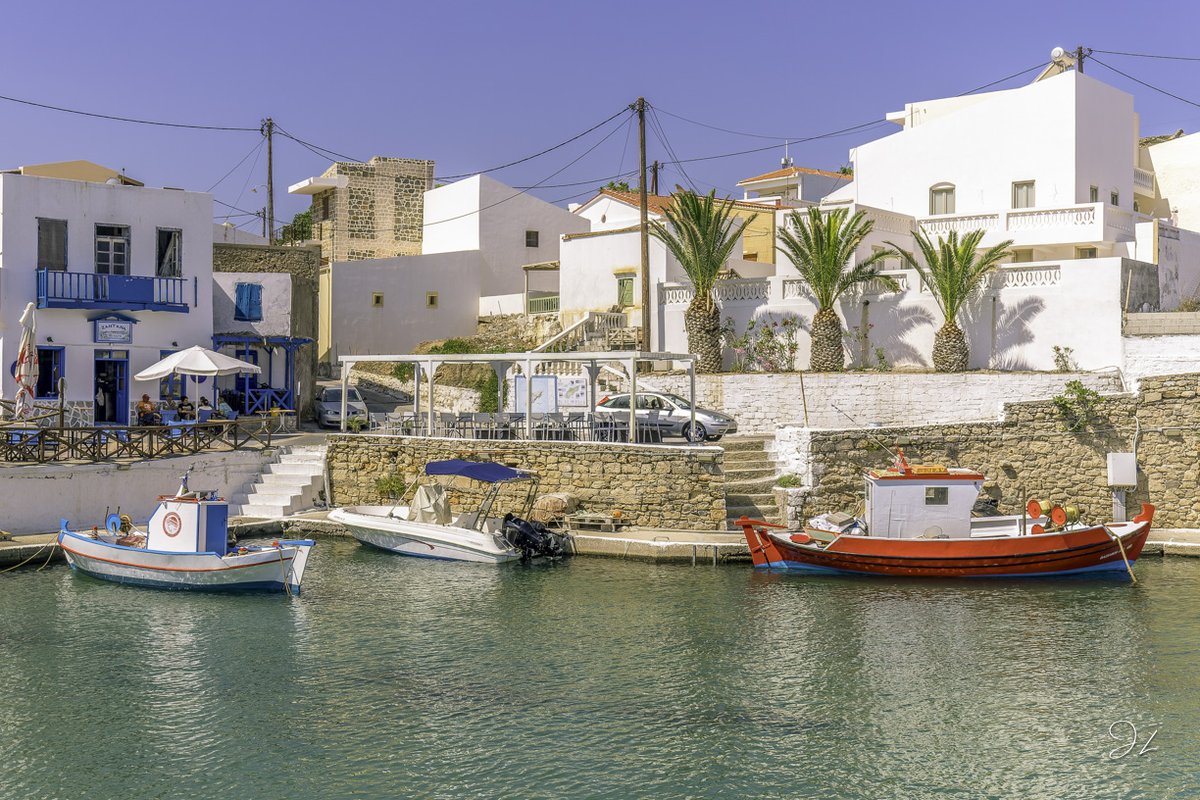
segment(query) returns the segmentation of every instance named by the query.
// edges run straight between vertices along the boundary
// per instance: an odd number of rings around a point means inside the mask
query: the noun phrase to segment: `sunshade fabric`
[[[161,379],[171,374],[206,376],[216,376],[243,373],[260,373],[260,367],[198,346],[194,346],[168,356],[134,376],[136,381],[148,381]]]
[[[26,307],[20,319],[22,329],[15,369],[15,376],[18,386],[16,395],[15,412],[18,417],[30,417],[34,411],[34,401],[39,375],[39,367],[36,338],[35,305],[31,302]]]
[[[529,473],[491,462],[478,462],[459,459],[453,459],[444,461],[429,462],[425,467],[425,474],[430,475],[445,475],[466,477],[478,481],[492,483],[521,479],[527,479],[532,477]]]

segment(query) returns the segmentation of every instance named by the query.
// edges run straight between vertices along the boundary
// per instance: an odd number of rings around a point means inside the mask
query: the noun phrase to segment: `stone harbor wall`
[[[1005,403],[1050,398],[1060,393],[1067,382],[1074,379],[1103,394],[1124,391],[1120,374],[1115,371],[1090,373],[1012,372],[976,372],[960,374],[893,372],[803,373],[803,394],[800,373],[747,373],[697,376],[697,405],[731,414],[738,422],[740,434],[772,434],[779,425],[804,424],[806,400],[808,426],[818,428],[840,428],[853,425],[835,406],[861,425],[915,425],[997,419]],[[688,375],[646,375],[639,383],[688,397]]]
[[[1002,513],[1017,514],[1030,496],[1080,506],[1088,520],[1111,519],[1112,495],[1107,482],[1107,453],[1135,451],[1139,467],[1138,484],[1126,494],[1130,517],[1146,502],[1156,505],[1155,527],[1200,527],[1200,374],[1143,378],[1138,394],[1107,395],[1098,402],[1085,425],[1071,431],[1051,400],[1006,404],[1003,419],[997,421],[848,430],[820,430],[786,427],[776,433],[776,456],[783,469],[800,477],[803,488],[782,493],[793,520],[829,510],[853,511],[863,498],[862,470],[889,465],[891,457],[880,444],[903,448],[910,462],[935,463],[979,469],[986,477],[982,496],[996,499]]]
[[[538,493],[567,493],[578,499],[580,510],[607,513],[618,511],[639,526],[690,529],[723,530],[725,513],[723,451],[716,447],[687,448],[666,446],[568,442],[487,441],[366,435],[338,435],[329,437],[327,462],[334,506],[371,505],[389,502],[375,489],[378,478],[400,474],[410,486],[426,462],[454,458],[495,461],[534,472],[540,477]],[[461,479],[451,493],[452,509],[457,512],[476,506],[481,498],[480,490]],[[496,511],[520,510],[526,488],[512,483],[497,502]]]

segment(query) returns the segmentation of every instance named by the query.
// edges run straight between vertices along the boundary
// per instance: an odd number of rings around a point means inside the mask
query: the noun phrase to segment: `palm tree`
[[[833,372],[844,370],[845,361],[842,326],[834,308],[839,299],[852,287],[877,279],[887,288],[894,291],[900,288],[894,279],[880,274],[883,260],[892,254],[882,250],[856,262],[852,269],[845,268],[874,225],[861,210],[847,220],[848,209],[840,208],[826,213],[814,206],[808,209],[807,218],[797,210],[790,214],[791,224],[780,232],[778,250],[789,258],[810,290],[818,307],[812,321],[810,367],[812,371]]]
[[[715,190],[702,197],[691,191],[675,193],[672,204],[663,212],[667,222],[650,221],[651,233],[665,244],[687,275],[694,289],[694,295],[685,314],[689,350],[698,356],[697,371],[703,373],[720,372],[722,364],[721,323],[719,311],[712,291],[718,276],[745,229],[757,215],[739,221],[735,216],[733,203],[728,200],[716,200]]]
[[[985,230],[971,231],[959,239],[957,232],[951,231],[947,239],[940,236],[935,246],[926,234],[918,229],[914,237],[925,263],[920,265],[912,253],[887,242],[908,266],[916,270],[923,284],[929,289],[945,318],[945,324],[936,332],[933,353],[934,368],[940,372],[963,372],[969,367],[969,347],[964,333],[957,323],[959,313],[978,293],[986,277],[1008,253],[1012,239],[980,252],[978,248]]]

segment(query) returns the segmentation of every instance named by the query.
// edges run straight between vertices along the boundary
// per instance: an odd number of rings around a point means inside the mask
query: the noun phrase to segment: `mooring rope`
[[[1,574],[14,570],[30,562],[42,552],[47,546],[51,546],[51,550],[46,563],[48,563],[53,554],[53,547],[57,542],[56,538],[44,543],[28,557],[19,563],[1,570],[0,573]],[[45,563],[38,571],[39,571],[47,565]]]

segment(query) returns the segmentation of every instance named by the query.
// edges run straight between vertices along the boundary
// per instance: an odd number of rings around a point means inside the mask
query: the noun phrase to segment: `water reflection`
[[[1190,755],[1200,722],[1200,694],[1194,667],[1200,644],[1192,610],[1200,600],[1200,563],[1145,561],[1138,587],[1106,581],[944,582],[866,581],[763,573],[740,567],[696,568],[584,559],[559,565],[495,569],[409,560],[340,541],[320,543],[301,598],[201,596],[137,590],[74,577],[64,569],[0,579],[0,603],[16,612],[0,617],[0,660],[8,671],[0,717],[0,756],[8,766],[0,798],[46,796],[126,796],[365,797],[369,796],[658,797],[1112,796],[1114,784],[1155,788],[1145,796],[1168,797],[1198,790]],[[1107,761],[1109,724],[1117,718],[1163,725],[1153,758]]]

